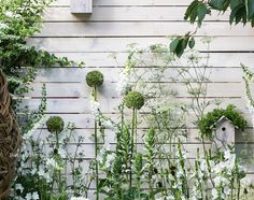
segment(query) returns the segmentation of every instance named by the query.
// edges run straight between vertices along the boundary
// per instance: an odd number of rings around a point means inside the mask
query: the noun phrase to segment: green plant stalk
[[[97,119],[95,119],[95,127],[94,131],[95,131],[94,137],[95,141],[95,163],[96,179],[96,200],[99,200],[99,193],[98,189],[99,183],[99,168],[97,159],[98,157],[98,128]],[[94,87],[93,96],[94,94],[94,100],[97,101],[97,87]]]
[[[130,172],[129,180],[130,178],[129,183],[129,188],[132,188],[132,162],[134,153],[138,151],[137,150],[135,144],[136,142],[137,144],[137,136],[136,132],[137,126],[136,128],[137,124],[137,112],[135,108],[133,108],[132,112],[132,116],[131,133],[131,145],[130,162],[130,170],[129,174]]]
[[[58,150],[59,152],[59,133],[57,132],[55,133],[56,139],[56,148],[57,150],[56,161],[59,165],[60,167],[60,156]],[[62,192],[62,185],[61,170],[59,169],[57,170],[58,184],[58,190],[61,195]]]

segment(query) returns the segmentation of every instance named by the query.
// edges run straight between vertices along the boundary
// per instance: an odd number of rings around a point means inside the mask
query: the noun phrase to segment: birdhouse
[[[71,13],[76,14],[88,14],[92,13],[93,4],[93,0],[71,0]]]
[[[215,150],[222,150],[226,149],[227,145],[233,145],[235,142],[236,133],[239,131],[239,128],[233,124],[231,120],[224,116],[222,116],[213,126],[214,136],[214,140],[212,144],[212,149]]]

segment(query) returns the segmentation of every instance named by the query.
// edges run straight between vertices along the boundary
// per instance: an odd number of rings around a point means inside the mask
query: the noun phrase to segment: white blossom
[[[19,184],[15,184],[15,189],[18,190],[22,193],[24,190],[24,186],[23,188],[22,184],[18,183]]]
[[[39,200],[39,196],[37,192],[33,192],[31,193],[27,193],[25,199],[28,200]]]
[[[8,27],[8,25],[6,25],[6,24],[1,22],[0,25],[0,30],[5,29],[9,28]]]
[[[218,192],[216,188],[213,188],[212,191],[212,200],[216,200],[219,196]]]
[[[62,170],[62,169],[55,160],[56,159],[50,158],[48,160],[47,158],[46,164],[48,167],[52,167],[57,170]]]
[[[71,197],[70,200],[90,200],[84,197]]]
[[[100,105],[98,101],[95,101],[93,97],[90,98],[90,104],[91,112],[96,118],[99,114],[100,108]]]
[[[251,179],[247,177],[244,177],[244,178],[240,180],[241,185],[245,187],[249,187],[252,183]]]

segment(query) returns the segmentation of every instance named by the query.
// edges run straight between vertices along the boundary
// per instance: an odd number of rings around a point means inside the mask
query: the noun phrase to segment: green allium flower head
[[[104,78],[103,74],[99,71],[92,71],[88,73],[86,77],[86,82],[88,86],[93,87],[97,87],[102,85],[104,80]]]
[[[138,110],[141,109],[144,104],[144,97],[141,93],[134,91],[129,92],[126,96],[125,95],[124,101],[127,107],[129,108],[138,109]]]
[[[62,118],[58,116],[54,116],[52,117],[51,117],[48,119],[46,123],[48,131],[52,133],[61,133],[59,132],[63,131],[64,127],[64,122]]]

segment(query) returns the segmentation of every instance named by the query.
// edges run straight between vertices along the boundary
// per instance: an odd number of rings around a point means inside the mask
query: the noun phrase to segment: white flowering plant
[[[86,179],[86,171],[84,171],[81,165],[84,158],[84,152],[79,150],[84,140],[83,136],[75,137],[74,129],[76,127],[70,123],[60,132],[55,135],[55,134],[49,132],[45,133],[43,126],[45,119],[43,118],[33,127],[39,127],[40,131],[34,130],[33,134],[26,134],[23,136],[24,142],[23,148],[21,154],[21,158],[18,167],[17,178],[13,187],[12,199],[25,199],[34,200],[41,199],[46,200],[53,199],[64,200],[75,197],[87,196],[87,190],[90,180]],[[70,147],[71,143],[75,143],[74,154]]]

